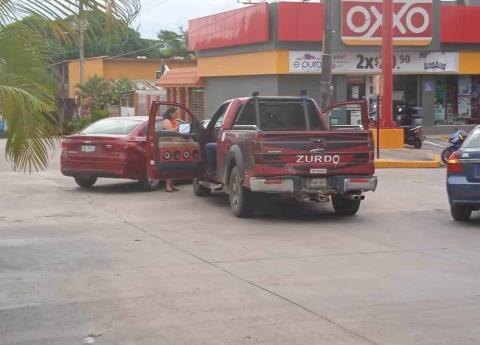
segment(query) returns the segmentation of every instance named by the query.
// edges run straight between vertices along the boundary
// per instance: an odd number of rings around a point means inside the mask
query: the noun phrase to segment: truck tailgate
[[[362,175],[370,175],[374,173],[373,142],[370,131],[360,130],[334,130],[336,131],[300,132],[264,132],[257,138],[256,161],[263,165],[263,176],[295,175],[304,176]]]

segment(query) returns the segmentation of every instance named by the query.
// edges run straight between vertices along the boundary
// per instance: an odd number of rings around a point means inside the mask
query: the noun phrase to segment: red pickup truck
[[[213,116],[206,128],[197,124],[191,126],[189,133],[155,132],[154,121],[159,105],[176,105],[168,102],[154,102],[150,116],[151,120],[147,137],[151,176],[158,178],[194,178],[194,193],[198,196],[206,196],[213,191],[224,191],[228,193],[233,214],[238,217],[247,217],[254,214],[257,193],[281,194],[314,201],[331,201],[336,213],[346,215],[356,214],[366,191],[375,191],[378,179],[374,176],[374,145],[371,133],[362,126],[331,126],[327,115],[322,114],[315,102],[308,97],[264,97],[254,96],[247,98],[237,98],[224,103]],[[362,122],[368,127],[368,112],[366,101],[340,103],[326,109],[325,113],[340,105],[355,106],[360,109]],[[212,163],[212,153],[207,154],[206,150],[214,150]],[[190,155],[189,150],[200,154]]]

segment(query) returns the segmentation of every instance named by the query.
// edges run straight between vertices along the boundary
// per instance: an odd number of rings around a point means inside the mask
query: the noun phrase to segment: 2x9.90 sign
[[[382,9],[382,0],[342,0],[342,39],[345,44],[350,45],[379,45],[382,41],[382,22],[383,18]],[[428,45],[432,42],[433,28],[433,0],[394,0],[393,26],[394,44],[399,45]]]

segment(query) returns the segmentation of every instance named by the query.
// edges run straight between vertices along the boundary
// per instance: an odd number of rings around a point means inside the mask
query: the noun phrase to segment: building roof
[[[172,69],[165,73],[155,84],[156,86],[165,87],[203,87],[204,85],[202,78],[198,76],[197,67],[193,67],[180,67]]]

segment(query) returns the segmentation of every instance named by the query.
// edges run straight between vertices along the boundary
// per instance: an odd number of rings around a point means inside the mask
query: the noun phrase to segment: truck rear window
[[[256,123],[255,102],[249,102],[245,106],[236,122],[237,125],[257,125],[262,131],[296,131],[319,130],[325,129],[319,115],[318,111],[313,102],[307,102],[304,106],[303,102],[289,102],[259,101],[260,124]],[[309,123],[309,129],[307,125],[307,118]]]

